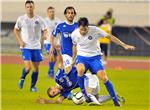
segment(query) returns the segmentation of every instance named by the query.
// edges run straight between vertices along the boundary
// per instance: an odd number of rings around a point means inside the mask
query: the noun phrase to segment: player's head
[[[55,15],[55,8],[51,6],[50,5],[47,9],[47,16],[51,19],[53,19]]]
[[[81,17],[83,18],[79,18],[78,22],[78,26],[80,34],[84,36],[84,34],[85,36],[88,31],[88,28],[89,24],[88,19],[85,17]]]
[[[56,96],[60,93],[60,89],[56,86],[52,86],[54,87],[48,88],[47,93],[47,94],[50,98],[54,98]]]
[[[25,7],[27,15],[28,14],[33,14],[34,8],[34,2],[32,0],[27,0],[25,3]]]
[[[64,14],[67,20],[67,21],[72,22],[73,22],[75,15],[76,15],[76,11],[75,11],[74,7],[70,6],[68,7],[66,7],[65,11],[64,9]]]

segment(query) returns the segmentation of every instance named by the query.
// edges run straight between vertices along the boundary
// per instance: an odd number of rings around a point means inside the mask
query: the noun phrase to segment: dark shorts
[[[104,53],[105,56],[108,56],[108,45],[110,44],[102,44],[104,43],[100,44],[100,46],[102,53]]]

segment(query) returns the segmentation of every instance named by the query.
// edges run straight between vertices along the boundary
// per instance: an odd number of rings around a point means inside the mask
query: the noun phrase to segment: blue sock
[[[82,76],[78,76],[78,84],[81,90],[84,95],[87,95],[84,85],[84,75]]]
[[[107,81],[104,83],[107,89],[107,91],[108,91],[110,96],[111,96],[114,103],[114,104],[118,104],[118,100],[113,87],[112,83],[108,80],[109,81]]]
[[[54,74],[54,67],[55,63],[53,62],[49,62],[49,69],[48,74]]]
[[[32,78],[31,84],[31,88],[34,87],[35,87],[38,77],[38,72],[34,72],[33,70],[32,75],[31,79]]]
[[[22,73],[21,79],[25,79],[26,75],[30,72],[28,70],[27,72],[25,68],[23,68]]]

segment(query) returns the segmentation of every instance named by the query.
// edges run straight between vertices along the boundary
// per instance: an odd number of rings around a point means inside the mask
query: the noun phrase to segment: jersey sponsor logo
[[[65,32],[63,34],[65,38],[67,38],[71,37],[71,33]]]
[[[94,38],[92,36],[88,36],[88,39],[91,40]]]

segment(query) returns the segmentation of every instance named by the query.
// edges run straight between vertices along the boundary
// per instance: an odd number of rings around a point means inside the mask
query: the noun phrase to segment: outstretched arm
[[[57,104],[55,103],[60,104],[63,102],[64,98],[65,97],[61,96],[56,100],[58,101],[53,100],[49,100],[41,97],[40,95],[39,97],[36,101],[36,103],[43,104]]]
[[[109,34],[108,36],[105,36],[111,39],[110,40],[119,45],[123,47],[124,49],[129,50],[135,50],[135,47],[131,45],[128,45],[123,42],[116,37],[112,35]]]

